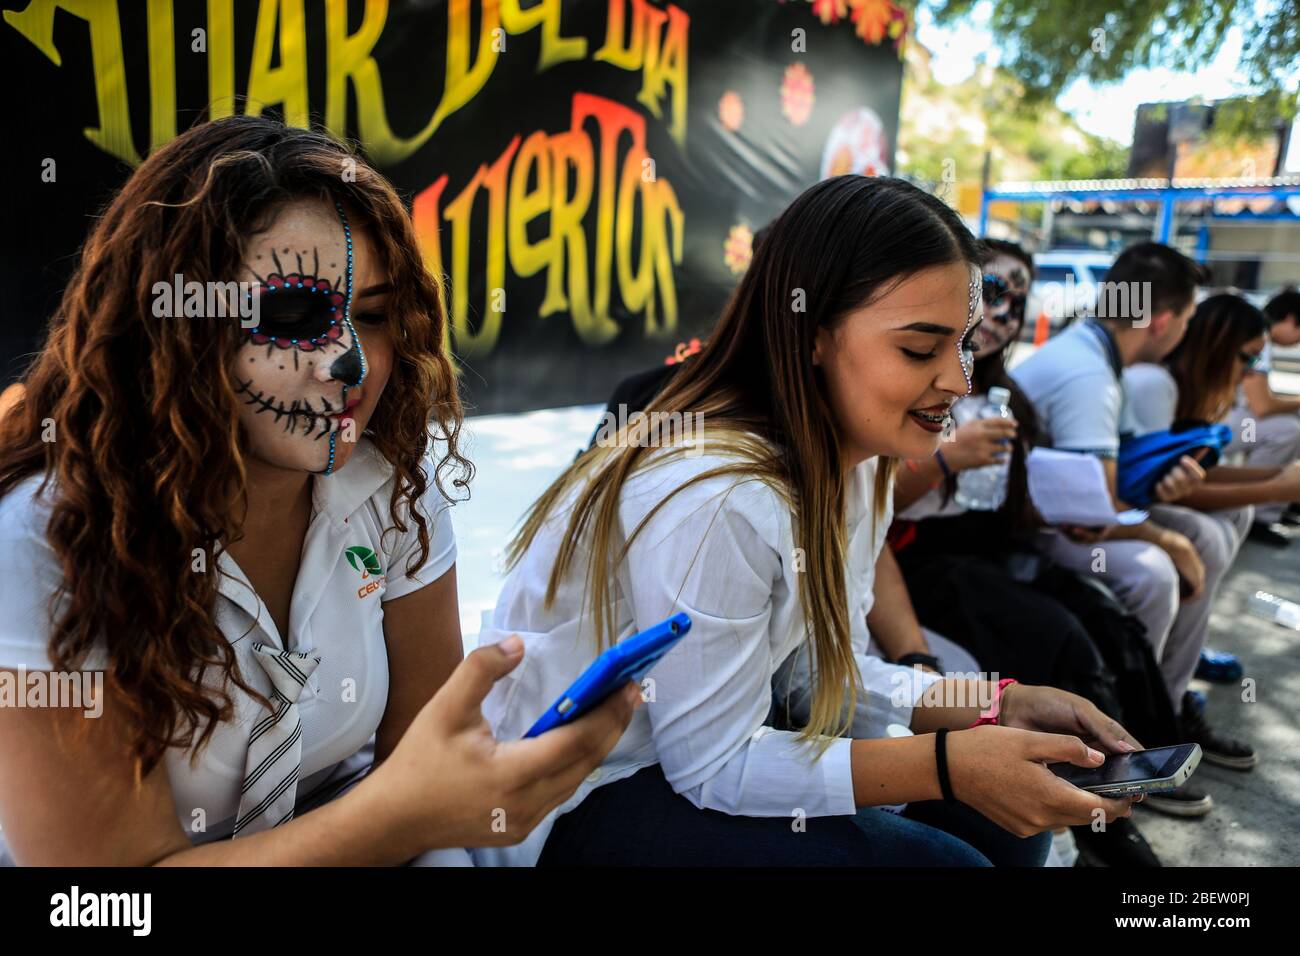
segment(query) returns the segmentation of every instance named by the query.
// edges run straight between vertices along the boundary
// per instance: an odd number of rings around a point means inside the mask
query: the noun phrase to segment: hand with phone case
[[[652,667],[688,633],[691,627],[691,619],[684,613],[679,613],[609,648],[571,685],[525,734],[525,738],[535,737],[582,715],[629,681],[638,683]]]
[[[482,647],[469,654],[410,724],[390,756],[378,765],[345,799],[370,804],[369,812],[383,818],[398,859],[408,859],[432,848],[463,846],[503,846],[521,842],[551,810],[570,798],[590,772],[600,765],[621,737],[641,699],[638,687],[625,683],[580,716],[535,740],[496,741],[480,707],[494,683],[514,669],[524,659],[524,642],[515,634],[499,643]]]

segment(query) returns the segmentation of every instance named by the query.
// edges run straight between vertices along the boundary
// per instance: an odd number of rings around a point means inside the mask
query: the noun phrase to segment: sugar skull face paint
[[[985,319],[976,330],[975,341],[977,353],[981,357],[999,351],[1017,338],[1023,326],[1030,281],[1027,269],[1019,259],[1005,254],[999,254],[985,264],[982,280],[982,295]]]
[[[247,275],[257,282],[259,325],[245,330],[233,371],[240,404],[240,417],[253,455],[277,467],[329,475],[345,463],[371,416],[391,370],[393,350],[383,310],[388,287],[382,266],[365,234],[354,235],[343,207],[307,198],[286,204],[267,229],[249,243],[244,265]]]

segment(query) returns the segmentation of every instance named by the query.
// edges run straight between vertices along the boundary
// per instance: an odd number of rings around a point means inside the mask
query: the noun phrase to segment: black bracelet
[[[947,802],[955,802],[948,773],[946,749],[946,737],[948,730],[944,728],[936,732],[935,748],[937,773],[943,800]]]
[[[919,665],[920,666],[928,667],[937,672],[941,670],[940,661],[937,657],[923,652],[911,652],[900,657],[894,661],[895,665],[910,667]]]

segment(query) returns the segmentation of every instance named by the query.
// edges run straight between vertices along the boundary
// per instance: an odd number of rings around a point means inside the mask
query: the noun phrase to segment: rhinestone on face
[[[979,304],[982,285],[982,273],[978,270],[972,269],[970,284],[968,292],[969,299],[968,314],[966,325],[957,342],[959,361],[965,379],[967,395],[971,392],[974,357],[974,351],[964,348],[966,337],[972,325],[976,310]]]

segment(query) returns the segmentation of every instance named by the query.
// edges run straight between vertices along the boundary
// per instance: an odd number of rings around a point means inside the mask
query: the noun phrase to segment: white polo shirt
[[[1246,375],[1262,375],[1266,377],[1266,381],[1272,369],[1272,340],[1266,336],[1263,348],[1259,354],[1259,360],[1254,368],[1246,369]],[[1245,396],[1244,387],[1240,385],[1236,388],[1235,399],[1235,406],[1248,412],[1248,402]],[[1233,417],[1232,413],[1224,422],[1234,424]],[[1238,425],[1240,416],[1236,416]]]
[[[428,521],[431,551],[412,579],[406,576],[407,564],[419,551],[417,527],[408,520],[405,534],[393,529],[389,513],[392,467],[364,437],[347,464],[334,475],[313,479],[313,511],[291,600],[291,634],[281,636],[267,609],[231,556],[224,553],[215,621],[235,649],[242,677],[269,697],[272,685],[251,654],[255,642],[300,652],[315,651],[323,658],[298,701],[302,725],[302,764],[297,803],[301,810],[326,797],[371,762],[372,740],[386,708],[389,680],[382,605],[436,581],[455,563],[456,549],[448,502],[432,485],[417,505]],[[44,533],[50,516],[47,496],[34,496],[42,477],[33,475],[0,501],[0,667],[48,670],[49,601],[62,575]],[[179,821],[196,845],[229,836],[238,807],[250,728],[267,711],[252,698],[229,685],[237,716],[219,726],[193,768],[189,751],[174,747],[164,756]],[[352,548],[371,550],[381,566],[378,573],[366,568],[366,554]],[[102,650],[87,661],[88,670],[103,666]],[[7,856],[0,835],[0,863]]]
[[[624,542],[644,519],[647,523],[612,576],[615,604],[612,633],[620,641],[682,610],[691,616],[692,629],[649,673],[654,692],[600,768],[518,846],[473,850],[479,865],[533,865],[539,857],[556,817],[578,805],[591,790],[658,763],[675,791],[698,806],[737,815],[787,817],[798,807],[810,817],[855,813],[849,738],[833,741],[819,760],[790,732],[767,725],[774,696],[789,702],[793,720],[806,720],[811,693],[808,645],[799,584],[807,563],[795,549],[790,508],[773,488],[759,481],[724,475],[705,479],[668,498],[669,493],[697,475],[736,459],[709,454],[655,463],[632,474],[620,495],[617,534]],[[508,577],[494,611],[484,615],[481,645],[518,632],[527,646],[523,662],[491,690],[482,708],[498,740],[518,739],[597,655],[596,636],[584,605],[585,545],[547,608],[547,581],[567,524],[572,492]],[[870,654],[866,616],[872,606],[875,565],[891,519],[892,496],[887,495],[881,520],[872,520],[876,459],[855,467],[846,484],[845,574],[852,648],[865,691],[858,699],[851,730],[853,738],[883,737],[889,723],[910,724],[913,701],[938,677],[895,666]]]
[[[1175,420],[1179,394],[1177,382],[1164,364],[1148,363],[1139,363],[1123,369],[1123,385],[1125,394],[1123,430],[1136,436],[1169,429]]]
[[[1123,400],[1123,390],[1100,338],[1081,321],[1052,337],[1031,356],[1011,370],[1010,374],[1032,405],[1050,445],[1057,449],[1091,453],[1102,458],[1117,458],[1120,441]]]

